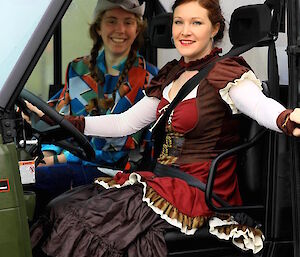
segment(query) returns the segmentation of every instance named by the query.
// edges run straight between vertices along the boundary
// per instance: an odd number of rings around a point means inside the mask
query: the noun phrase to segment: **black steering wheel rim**
[[[23,89],[20,94],[19,97],[22,99],[26,100],[34,105],[44,113],[62,128],[69,132],[71,137],[73,137],[78,143],[82,149],[83,151],[84,156],[83,157],[85,160],[92,161],[95,159],[95,153],[94,149],[90,143],[86,136],[85,136],[72,125],[68,120],[64,119],[64,116],[60,114],[54,109],[52,108],[45,102],[31,92],[25,89]]]

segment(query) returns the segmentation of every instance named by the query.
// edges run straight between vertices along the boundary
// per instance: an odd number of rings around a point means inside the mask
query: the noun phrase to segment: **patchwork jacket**
[[[122,113],[143,98],[144,94],[143,90],[150,82],[153,76],[157,75],[158,69],[144,60],[142,56],[138,55],[136,61],[130,70],[124,82],[115,93],[115,100],[113,106],[109,107],[101,105],[102,100],[111,99],[118,80],[119,76],[113,76],[107,73],[105,65],[105,56],[104,51],[101,51],[97,59],[97,64],[100,71],[104,77],[104,83],[97,83],[91,76],[88,66],[88,56],[77,58],[69,63],[66,72],[66,82],[64,88],[50,99],[49,104],[62,114],[67,115],[79,116],[104,115],[112,113]],[[130,136],[117,138],[109,138],[89,137],[90,141],[96,152],[97,164],[107,164],[112,165],[124,157],[128,155],[129,151],[135,149],[150,139],[150,135],[141,131]],[[55,151],[59,155],[63,150],[68,162],[82,162],[79,158],[64,150],[54,145],[43,145],[42,151],[49,150]],[[118,65],[113,67],[121,73],[124,68],[126,58]]]

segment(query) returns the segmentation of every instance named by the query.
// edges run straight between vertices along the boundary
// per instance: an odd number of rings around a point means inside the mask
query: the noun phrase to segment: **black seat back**
[[[257,4],[255,5],[242,6],[234,10],[231,16],[230,24],[229,29],[229,37],[231,42],[233,46],[237,46],[246,45],[250,43],[259,41],[261,38],[265,37],[270,33],[271,27],[271,21],[272,17],[270,8],[264,4]]]
[[[268,158],[267,154],[268,144],[268,134],[266,133],[262,139],[253,147],[239,155],[237,171],[239,180],[239,185],[244,204],[246,205],[257,204],[264,204],[265,200],[267,169],[268,171],[267,162]],[[232,13],[230,22],[229,33],[230,40],[234,48],[254,42],[258,41],[262,38],[268,36],[271,30],[271,25],[272,17],[270,8],[265,4],[257,4],[255,5],[251,5],[239,7]],[[262,128],[258,123],[244,116],[242,120],[241,132],[242,140],[246,142],[255,137]],[[262,84],[264,94],[268,96],[270,95],[268,81]],[[274,42],[271,41],[266,41],[256,46],[268,46]],[[267,74],[270,76],[278,76],[278,74]]]
[[[236,170],[238,177],[239,187],[243,202],[244,205],[265,205],[266,185],[267,169],[268,151],[268,137],[269,133],[265,133],[254,146],[249,149],[238,154],[238,162]],[[247,142],[256,136],[260,132],[264,129],[258,123],[243,115],[241,125],[242,134],[242,138],[243,142]]]

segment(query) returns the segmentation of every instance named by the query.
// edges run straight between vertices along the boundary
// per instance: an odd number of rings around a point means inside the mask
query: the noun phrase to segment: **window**
[[[5,40],[1,40],[0,47],[0,65],[1,69],[0,78],[0,90],[11,73],[20,56],[30,39],[37,26],[49,4],[51,0],[33,0],[29,1],[15,0],[12,1],[2,1],[1,5],[0,14],[1,34],[5,36]],[[12,10],[14,14],[12,16]]]
[[[88,55],[92,46],[92,42],[89,36],[88,29],[93,17],[93,11],[96,4],[97,0],[73,0],[62,20],[62,59],[62,83],[64,83],[66,69],[69,62],[76,58],[84,55]],[[53,38],[52,38],[26,84],[26,88],[33,92],[38,96],[44,100],[48,100],[49,96],[49,88],[54,82],[54,47]]]

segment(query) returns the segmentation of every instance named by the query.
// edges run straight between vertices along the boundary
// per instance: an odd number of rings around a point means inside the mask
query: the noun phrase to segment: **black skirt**
[[[93,184],[94,185],[81,186],[67,192],[51,201],[48,206],[47,215],[42,216],[35,225],[31,228],[31,234],[32,248],[41,249],[49,256],[56,257],[64,257],[68,256],[77,257],[98,257],[102,256],[117,257],[125,256],[134,257],[160,257],[167,256],[167,251],[164,236],[164,231],[172,226],[165,221],[142,201],[143,190],[140,185],[127,186],[119,189],[115,188],[109,189],[105,189],[99,185]]]

